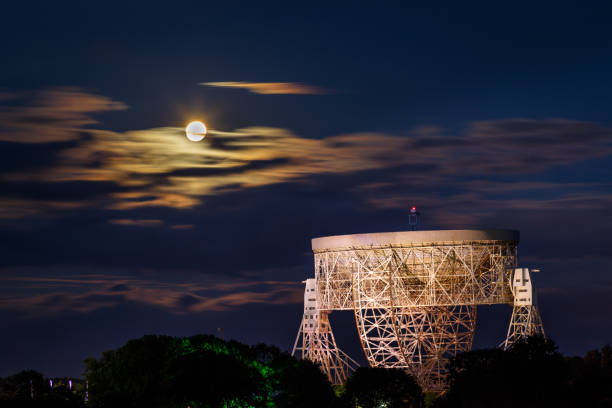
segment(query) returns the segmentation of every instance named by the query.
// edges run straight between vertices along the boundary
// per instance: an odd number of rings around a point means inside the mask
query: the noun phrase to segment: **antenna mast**
[[[412,205],[410,209],[409,220],[409,224],[411,228],[412,231],[416,230],[416,226],[418,225],[420,213],[417,210],[416,206]]]

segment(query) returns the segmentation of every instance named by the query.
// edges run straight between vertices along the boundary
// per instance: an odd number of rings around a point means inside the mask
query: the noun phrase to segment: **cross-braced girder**
[[[439,392],[444,389],[446,382],[447,365],[448,359],[461,352],[468,351],[471,347],[474,335],[476,316],[476,307],[462,305],[451,307],[415,307],[396,309],[395,315],[397,332],[407,369],[425,390]]]
[[[435,231],[370,234],[321,238],[316,247],[313,239],[315,278],[312,283],[316,296],[316,310],[323,315],[317,319],[326,324],[315,334],[303,334],[302,357],[322,362],[327,358],[322,350],[337,350],[326,314],[336,310],[350,310],[354,312],[358,335],[369,366],[404,368],[428,391],[442,392],[446,384],[446,364],[450,357],[470,349],[474,336],[477,306],[504,303],[516,304],[506,343],[529,332],[543,332],[537,309],[517,309],[515,297],[520,292],[510,284],[516,273],[518,233],[511,231],[468,230],[464,231]],[[430,237],[436,235],[454,238],[437,241],[419,241],[414,237]],[[321,337],[326,331],[326,326],[332,339],[326,347]],[[478,239],[455,240],[456,236],[477,237]],[[335,363],[321,363],[322,367],[335,367]],[[326,370],[330,378],[335,375]]]
[[[489,304],[508,303],[512,301],[512,294],[507,284],[510,271],[516,265],[516,244],[512,242],[475,242],[458,244],[443,244],[399,247],[395,246],[363,249],[348,249],[320,252],[315,252],[315,271],[320,297],[320,307],[324,310],[352,310],[354,305],[352,283],[356,266],[368,271],[371,286],[376,281],[386,280],[387,290],[392,292],[397,306],[453,306],[459,304]],[[381,307],[386,307],[383,295]]]
[[[310,360],[317,363],[333,384],[341,384],[360,365],[338,348],[329,321],[329,312],[319,310],[316,306],[317,291],[314,279],[308,279],[306,283],[304,302],[304,313],[298,334],[291,355],[298,353],[301,358]]]
[[[517,341],[533,335],[540,335],[545,336],[544,330],[540,314],[536,306],[534,304],[529,306],[517,306],[513,307],[511,319],[506,339],[501,345],[505,350]]]

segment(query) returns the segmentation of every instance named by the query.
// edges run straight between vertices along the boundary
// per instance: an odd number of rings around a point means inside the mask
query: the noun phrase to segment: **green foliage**
[[[230,355],[204,349],[180,356],[173,361],[170,373],[174,383],[173,394],[173,400],[178,402],[180,406],[200,407],[205,406],[215,407],[220,406],[257,406],[266,400],[268,394],[266,379],[257,371],[244,362]]]
[[[140,339],[130,341],[119,349],[105,352],[99,360],[91,358],[86,360],[86,377],[89,381],[90,407],[190,407],[194,408],[211,407],[272,407],[329,406],[334,397],[331,386],[318,367],[307,361],[299,361],[275,348],[262,345],[251,347],[234,341],[226,342],[213,336],[200,335],[187,338],[176,338],[165,336],[146,336]]]
[[[509,350],[494,349],[473,351],[456,356],[449,365],[450,388],[447,393],[436,399],[432,394],[424,395],[413,379],[400,369],[360,368],[342,385],[332,387],[318,366],[308,361],[300,361],[274,347],[259,344],[252,347],[233,341],[226,342],[213,336],[200,335],[191,337],[147,336],[129,341],[121,348],[104,352],[100,359],[87,358],[85,375],[89,382],[89,408],[160,407],[176,408],[319,407],[323,408],[418,407],[455,408],[504,407],[612,407],[612,350],[608,344],[600,350],[589,351],[584,357],[562,358],[552,341],[541,337],[532,337],[517,343]],[[0,408],[84,408],[84,382],[74,381],[72,391],[68,387],[68,379],[55,379],[52,390],[43,375],[34,371],[24,371],[0,380]]]
[[[360,367],[356,371],[347,381],[345,385],[344,404],[349,407],[370,408],[420,407],[423,406],[423,396],[422,391],[418,384],[404,370],[394,369]]]
[[[345,394],[346,389],[343,383],[338,385],[334,385],[333,388],[334,393],[336,397],[340,398],[341,397]]]

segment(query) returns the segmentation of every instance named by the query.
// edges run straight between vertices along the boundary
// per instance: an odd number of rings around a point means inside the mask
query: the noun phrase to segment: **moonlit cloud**
[[[10,169],[0,176],[0,201],[5,202],[0,218],[16,219],[82,208],[93,208],[117,211],[134,211],[159,208],[186,210],[195,208],[211,197],[283,183],[312,183],[324,176],[348,177],[343,188],[361,197],[359,205],[383,209],[406,207],[410,201],[438,209],[437,213],[443,220],[448,207],[463,206],[462,217],[453,217],[454,223],[485,215],[496,209],[511,205],[520,208],[542,205],[542,201],[565,200],[589,195],[591,187],[586,183],[502,181],[498,178],[520,177],[612,154],[612,130],[594,123],[558,119],[534,120],[522,118],[471,122],[464,130],[450,136],[438,127],[417,128],[403,135],[378,132],[351,133],[313,139],[294,134],[291,130],[271,127],[250,127],[228,131],[211,130],[203,142],[195,144],[186,139],[182,128],[166,127],[122,132],[100,129],[88,129],[87,125],[96,122],[91,116],[107,110],[124,109],[125,105],[100,96],[73,89],[44,91],[31,97],[24,106],[0,108],[7,123],[23,123],[22,128],[3,127],[0,138],[15,145],[71,139],[71,143],[56,147],[53,160],[41,166]],[[120,226],[152,226],[154,217],[131,216],[115,216],[109,223]],[[36,136],[25,137],[22,131],[29,121],[25,118],[35,118]],[[522,198],[515,200],[507,195],[519,191]],[[549,192],[545,200],[538,196],[544,189]],[[46,122],[41,117],[56,118]]]
[[[6,141],[22,143],[45,143],[71,140],[79,138],[84,126],[98,123],[90,114],[108,111],[127,109],[127,105],[113,100],[107,97],[85,92],[77,88],[54,88],[30,94],[18,93],[0,93],[0,103],[12,102],[12,105],[0,105],[0,141]]]
[[[120,225],[129,226],[148,227],[159,226],[163,225],[163,221],[156,219],[113,219],[108,222],[113,224]]]
[[[319,87],[299,83],[285,82],[253,82],[231,81],[225,82],[206,82],[200,83],[200,85],[212,87],[234,88],[247,90],[252,93],[261,94],[289,94],[312,95],[321,95],[330,93],[329,91]]]
[[[296,266],[310,236],[303,236],[321,211],[324,221],[351,211],[342,222],[345,226],[354,217],[375,212],[400,213],[414,203],[426,209],[426,223],[451,228],[518,226],[539,243],[537,264],[548,258],[585,256],[606,259],[609,245],[588,243],[591,236],[608,237],[607,224],[593,220],[609,219],[612,206],[612,183],[606,179],[577,179],[539,175],[612,155],[612,129],[593,123],[558,119],[536,120],[519,118],[473,122],[451,133],[439,127],[422,127],[400,134],[371,131],[338,134],[316,140],[283,128],[261,126],[222,131],[211,128],[208,137],[198,144],[187,141],[182,127],[164,127],[118,132],[100,126],[90,129],[96,113],[125,107],[107,98],[71,90],[61,97],[56,89],[45,96],[30,95],[25,104],[0,108],[8,123],[19,123],[36,110],[54,109],[60,120],[46,123],[39,118],[35,139],[23,136],[24,127],[0,128],[0,143],[12,152],[4,158],[12,161],[0,175],[0,222],[8,227],[5,254],[8,264],[19,264],[36,250],[45,269],[0,271],[0,309],[29,317],[91,312],[133,303],[179,314],[235,310],[259,304],[300,304],[304,292],[299,280],[308,275]],[[108,273],[116,266],[149,268],[169,278],[144,277],[136,273]],[[76,267],[97,266],[101,273],[56,273],[47,266],[66,264]],[[198,265],[203,265],[197,276],[184,277],[173,268]],[[566,228],[579,238],[571,244],[562,236]],[[26,229],[35,227],[36,234],[28,235],[28,245],[13,244],[23,242]],[[53,229],[55,219],[66,220],[63,232]],[[567,213],[582,214],[591,221],[584,223],[582,217],[568,219]],[[104,246],[113,257],[98,253],[98,244]],[[282,256],[268,259],[269,247]],[[81,248],[80,236],[93,240]],[[265,271],[271,262],[278,272]],[[266,240],[254,239],[265,230]],[[297,269],[285,274],[285,267]]]
[[[173,281],[156,279],[143,279],[125,275],[104,274],[60,275],[54,276],[47,273],[42,276],[20,269],[17,275],[3,270],[0,274],[1,287],[0,292],[0,309],[14,311],[28,317],[36,317],[69,313],[89,313],[100,309],[114,307],[127,303],[133,303],[162,308],[177,314],[213,311],[226,311],[254,304],[288,304],[301,302],[303,297],[303,286],[298,282],[272,281],[252,281],[239,278],[227,278],[217,277],[213,280],[199,275],[196,280]]]
[[[87,207],[89,203],[86,201],[77,202],[77,201],[68,202],[48,200],[40,200],[34,201],[26,199],[17,199],[0,197],[0,219],[22,219],[43,214],[47,214],[48,215],[77,209]]]

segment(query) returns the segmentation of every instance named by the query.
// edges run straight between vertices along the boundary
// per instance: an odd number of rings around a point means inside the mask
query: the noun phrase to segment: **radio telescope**
[[[510,304],[513,308],[506,339],[502,344],[505,349],[518,339],[533,334],[544,334],[541,318],[535,303],[535,295],[529,269],[517,267],[517,248],[520,232],[511,230],[440,230],[436,231],[414,231],[345,235],[316,238],[311,241],[314,254],[314,278],[305,280],[304,313],[292,354],[317,362],[333,384],[342,383],[359,364],[338,348],[329,321],[329,314],[335,311],[349,310],[354,313],[357,331],[365,356],[370,366],[404,369],[415,378],[425,391],[442,392],[446,386],[446,364],[451,356],[471,349],[476,323],[477,305]]]

